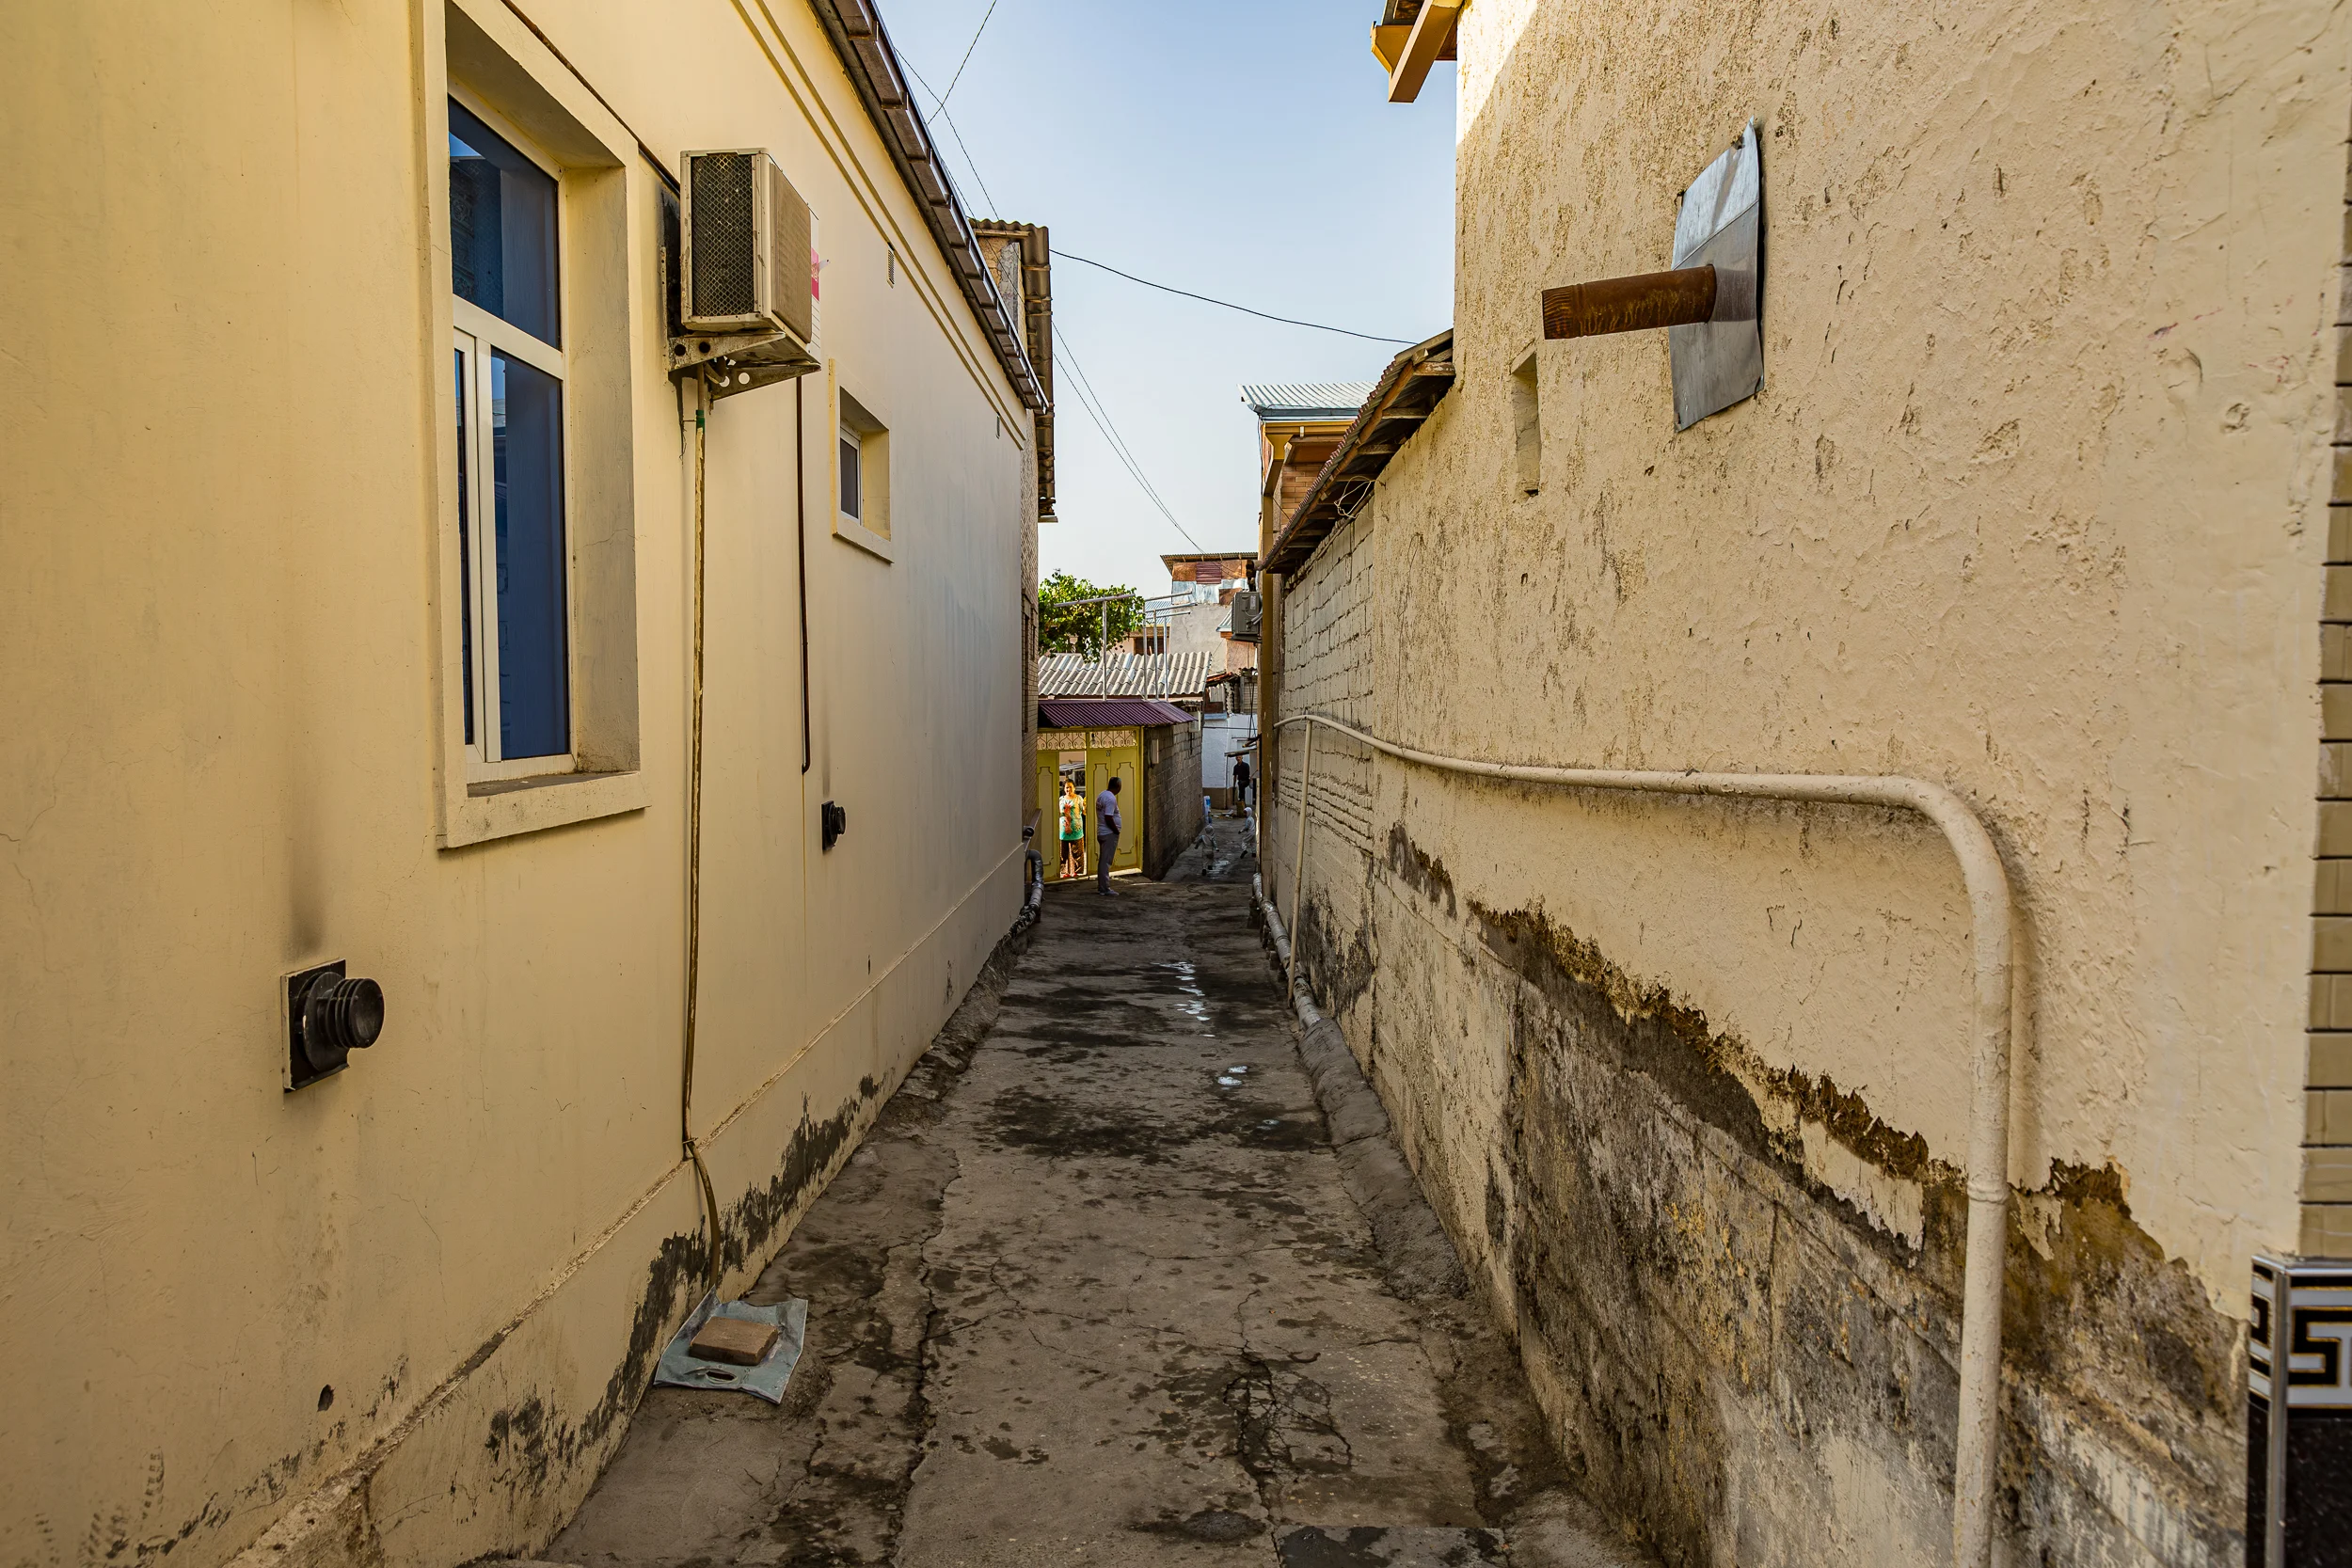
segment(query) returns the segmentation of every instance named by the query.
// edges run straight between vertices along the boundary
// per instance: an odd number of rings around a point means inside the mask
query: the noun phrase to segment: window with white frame
[[[885,560],[893,559],[890,440],[889,428],[866,405],[845,388],[838,388],[835,469],[837,473],[835,535]]]
[[[845,421],[840,425],[838,433],[839,510],[842,515],[853,524],[864,526],[864,436]]]
[[[561,204],[555,170],[454,99],[449,104],[450,207],[463,676],[464,736],[470,778],[494,781],[573,770],[571,636],[565,483],[565,361],[559,281]]]

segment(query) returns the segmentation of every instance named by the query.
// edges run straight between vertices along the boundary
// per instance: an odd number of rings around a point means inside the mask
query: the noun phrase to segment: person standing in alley
[[[1248,810],[1248,793],[1251,781],[1251,769],[1247,757],[1235,758],[1233,768],[1234,788],[1234,802],[1237,814],[1246,814]]]
[[[1095,801],[1098,863],[1097,868],[1098,895],[1115,895],[1110,881],[1112,860],[1117,848],[1122,824],[1118,805],[1122,780],[1113,775]]]
[[[1065,776],[1058,804],[1059,836],[1061,855],[1057,877],[1066,880],[1076,879],[1084,876],[1083,840],[1085,830],[1085,807],[1079,795],[1077,782]]]

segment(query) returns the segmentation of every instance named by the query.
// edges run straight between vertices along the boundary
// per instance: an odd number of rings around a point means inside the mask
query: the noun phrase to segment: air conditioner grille
[[[712,319],[746,316],[758,311],[756,270],[753,154],[717,151],[694,158],[691,172],[691,214],[693,252],[691,317]]]
[[[812,230],[810,211],[779,166],[771,164],[772,185],[770,212],[774,293],[776,313],[803,344],[814,341]]]

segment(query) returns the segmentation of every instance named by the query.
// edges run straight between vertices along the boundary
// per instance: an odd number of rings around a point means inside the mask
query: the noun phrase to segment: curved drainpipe
[[[1278,960],[1292,976],[1290,983],[1292,1003],[1303,1028],[1311,1028],[1324,1018],[1306,980],[1292,970],[1292,949],[1285,928],[1274,905],[1264,891],[1261,877],[1252,876],[1253,897],[1263,920]]]
[[[1994,1486],[1997,1451],[2001,1329],[2009,1193],[2008,1170],[2012,895],[1999,851],[1974,810],[1947,786],[1905,777],[1653,771],[1525,766],[1456,758],[1392,744],[1336,721],[1310,713],[1278,721],[1271,731],[1295,724],[1321,725],[1394,759],[1436,769],[1512,782],[1580,788],[1873,806],[1908,811],[1926,817],[1943,832],[1962,870],[1973,917],[1975,991],[1972,1095],[1966,1180],[1969,1212],[1964,1270],[1952,1532],[1954,1568],[1988,1568],[1992,1557]],[[1302,791],[1297,842],[1303,874],[1307,801]],[[1290,968],[1297,990],[1295,947]]]

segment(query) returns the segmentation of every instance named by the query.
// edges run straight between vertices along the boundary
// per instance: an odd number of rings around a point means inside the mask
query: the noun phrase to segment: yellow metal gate
[[[1095,875],[1097,847],[1094,801],[1112,777],[1120,778],[1120,813],[1123,827],[1112,863],[1114,872],[1140,868],[1142,858],[1143,791],[1139,728],[1040,730],[1037,744],[1037,797],[1048,880],[1075,879]],[[1073,840],[1061,836],[1073,825],[1078,834]],[[1068,795],[1076,795],[1074,809]]]

